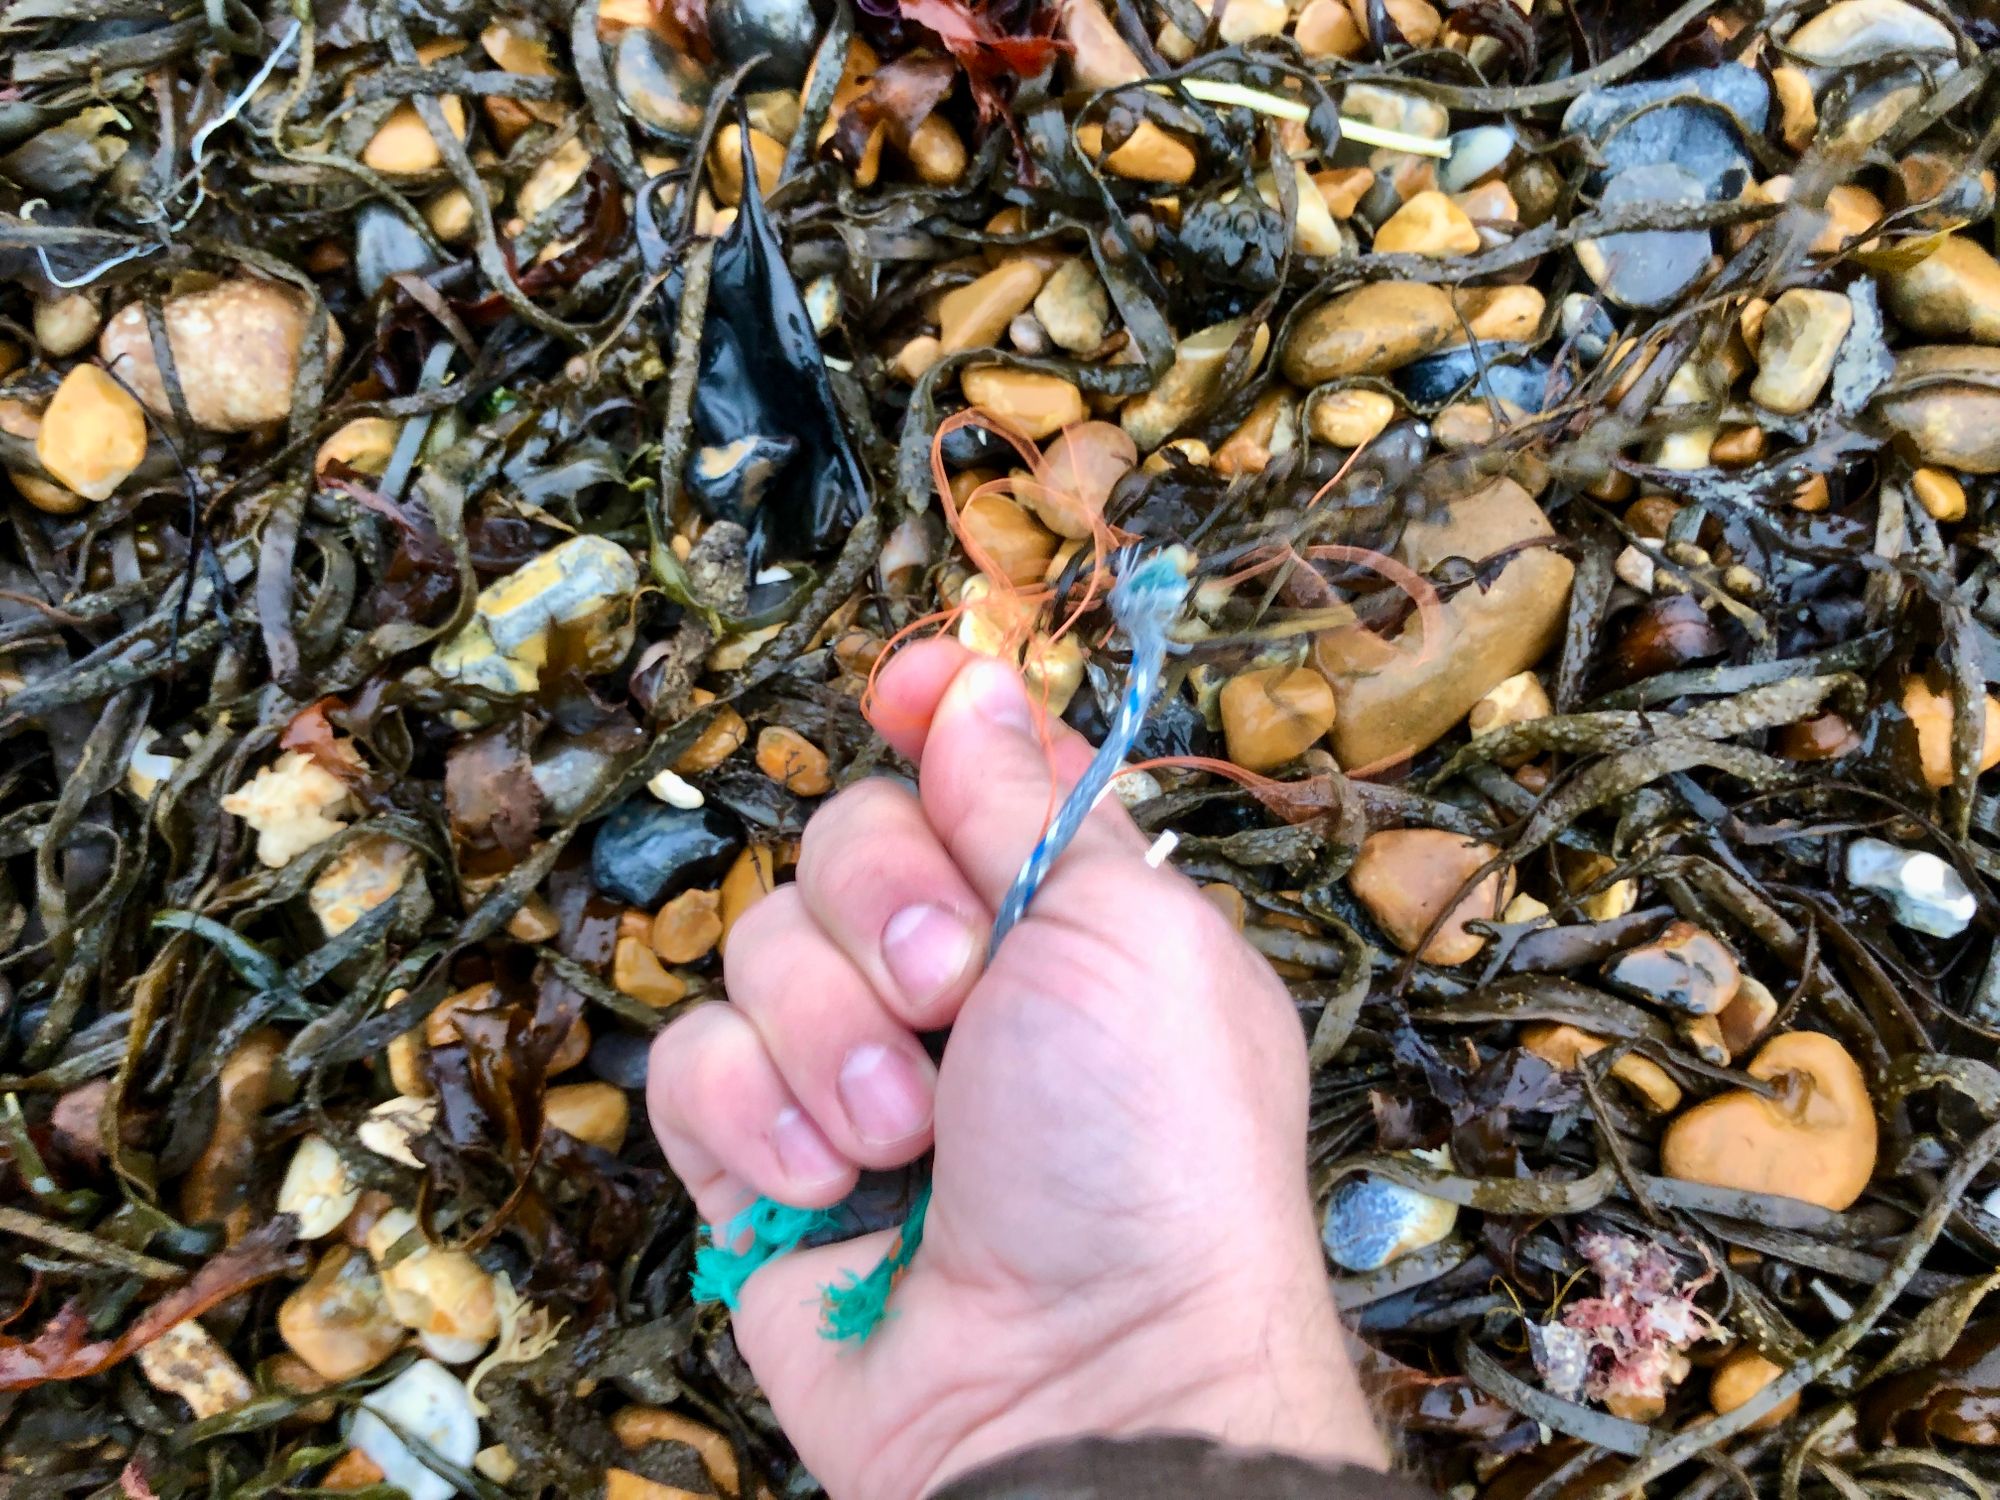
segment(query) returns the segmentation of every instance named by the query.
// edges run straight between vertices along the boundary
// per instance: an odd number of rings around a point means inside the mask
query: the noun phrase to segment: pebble
[[[1464,288],[1453,293],[1453,300],[1465,322],[1448,341],[1448,346],[1467,342],[1468,329],[1472,341],[1526,344],[1533,340],[1539,330],[1546,311],[1545,296],[1534,287],[1525,285]]]
[[[1151,451],[1212,404],[1217,395],[1225,361],[1245,322],[1238,318],[1200,330],[1177,344],[1173,363],[1150,392],[1129,402],[1120,413],[1120,424],[1142,453]],[[1269,327],[1260,323],[1251,338],[1249,359],[1241,371],[1244,379],[1256,371],[1269,345]]]
[[[1124,179],[1174,185],[1185,184],[1193,178],[1198,158],[1191,146],[1148,120],[1141,120],[1135,130],[1117,147],[1102,157],[1101,166],[1107,172]]]
[[[1609,299],[1625,307],[1650,310],[1670,303],[1706,271],[1713,244],[1707,230],[1688,230],[1641,230],[1582,240],[1575,247],[1578,262]],[[1700,180],[1682,166],[1661,162],[1629,167],[1609,180],[1600,198],[1606,210],[1646,203],[1661,206],[1698,205],[1708,199]]]
[[[1313,175],[1314,182],[1333,219],[1345,220],[1353,216],[1362,200],[1375,184],[1375,173],[1367,166],[1330,169]]]
[[[714,949],[722,934],[719,891],[699,888],[684,891],[661,907],[653,919],[650,940],[654,951],[663,962],[678,964],[691,964],[699,961]]]
[[[94,365],[80,364],[70,369],[43,414],[35,441],[36,457],[52,478],[72,492],[94,502],[108,499],[144,459],[149,440],[143,408],[109,374]]]
[[[1758,373],[1750,388],[1750,398],[1767,408],[1784,415],[1801,415],[1817,402],[1854,318],[1850,301],[1841,293],[1807,288],[1791,288],[1778,297],[1763,320],[1757,352]]]
[[[197,425],[213,431],[243,432],[286,419],[310,318],[310,305],[299,291],[269,282],[240,277],[205,291],[167,299],[162,308],[170,348],[190,414]],[[99,340],[99,357],[155,415],[169,416],[170,407],[147,327],[143,306],[132,302],[109,319]],[[345,346],[337,322],[328,321],[326,367],[337,367]]]
[[[590,152],[581,140],[573,138],[565,142],[535,167],[515,195],[515,212],[531,223],[567,196],[583,178],[591,162]],[[731,125],[718,135],[718,150],[725,149],[721,144],[727,136],[727,148],[740,187],[740,164],[735,161],[737,137],[727,134],[737,128]],[[759,153],[759,175],[763,177],[763,159]]]
[[[637,1090],[644,1089],[649,1070],[650,1038],[631,1031],[613,1030],[601,1033],[593,1040],[587,1058],[588,1070],[598,1078],[621,1088]]]
[[[1554,708],[1538,676],[1531,671],[1523,671],[1503,680],[1479,698],[1468,712],[1467,729],[1475,736],[1548,717],[1554,713]],[[1500,761],[1506,765],[1517,765],[1531,757],[1531,752],[1521,752],[1518,757]]]
[[[1451,199],[1480,230],[1509,230],[1518,223],[1519,212],[1518,204],[1504,182],[1492,181],[1453,195]]]
[[[1856,886],[1877,892],[1889,902],[1894,920],[1913,930],[1942,938],[1956,937],[1967,928],[1978,909],[1977,901],[1953,866],[1929,851],[1908,850],[1879,839],[1863,837],[1848,844],[1844,869],[1848,880]]]
[[[664,769],[647,782],[649,793],[670,806],[683,809],[700,808],[705,802],[704,794],[672,769]]]
[[[300,1139],[280,1186],[277,1201],[278,1211],[296,1216],[298,1237],[309,1242],[335,1232],[359,1201],[360,1189],[348,1174],[338,1152],[322,1136],[312,1133]]]
[[[1308,422],[1314,438],[1341,448],[1358,448],[1382,432],[1396,416],[1398,408],[1394,398],[1380,391],[1362,388],[1352,388],[1326,393],[1310,404]]]
[[[827,754],[796,731],[772,724],[760,731],[755,754],[758,766],[766,775],[796,796],[813,797],[824,795],[832,787]]]
[[[1950,785],[1953,779],[1951,743],[1954,715],[1951,692],[1934,690],[1922,676],[1912,675],[1904,680],[1900,697],[1901,705],[1915,732],[1920,770],[1927,785],[1936,790]],[[2000,701],[1987,693],[1977,769],[1981,773],[2000,763]]]
[[[363,165],[388,176],[415,176],[437,171],[443,163],[443,152],[415,105],[407,101],[397,104],[364,147],[359,158]],[[449,131],[461,142],[467,137],[467,118],[463,101],[455,96],[443,96],[438,101]]]
[[[620,937],[615,941],[612,969],[613,986],[620,992],[658,1010],[677,1003],[686,995],[687,984],[664,968],[659,956],[646,939],[629,935]]]
[[[1803,152],[1811,143],[1817,131],[1819,122],[1811,80],[1801,69],[1781,63],[1771,68],[1771,80],[1780,108],[1780,137],[1786,147],[1796,153]]]
[[[1303,54],[1309,59],[1357,57],[1367,49],[1366,37],[1343,0],[1309,0],[1297,17],[1293,35]]]
[[[365,474],[379,476],[387,467],[401,432],[401,424],[396,418],[364,417],[350,420],[326,438],[315,452],[314,473],[322,473],[333,463],[337,462]]]
[[[1963,519],[1967,510],[1967,499],[1964,487],[1954,476],[1943,470],[1927,467],[1918,467],[1911,476],[1911,490],[1926,512],[1936,521],[1947,523]]]
[[[1732,1351],[1715,1367],[1710,1380],[1710,1405],[1717,1415],[1725,1415],[1746,1403],[1784,1372],[1785,1368],[1767,1359],[1752,1348],[1743,1347]],[[1796,1392],[1748,1425],[1746,1430],[1752,1432],[1767,1431],[1781,1426],[1800,1408],[1801,1396]]]
[[[1877,1157],[1877,1127],[1865,1077],[1851,1056],[1830,1036],[1802,1030],[1782,1035],[1765,1044],[1745,1070],[1754,1078],[1767,1081],[1790,1075],[1780,1098],[1773,1099],[1745,1090],[1733,1090],[1699,1103],[1670,1123],[1660,1144],[1663,1175],[1719,1187],[1795,1198],[1837,1212],[1848,1208],[1868,1185]]]
[[[1443,26],[1443,21],[1437,9],[1424,0],[1384,0],[1383,9],[1387,19],[1408,45],[1414,48],[1428,48],[1436,41]],[[1358,27],[1367,35],[1369,22],[1369,0],[1349,0],[1349,6]]]
[[[730,933],[745,912],[770,894],[776,887],[776,858],[769,846],[753,845],[744,849],[730,866],[719,887],[720,909],[723,931],[717,947],[725,953]]]
[[[350,1246],[337,1245],[323,1256],[310,1277],[282,1301],[277,1314],[277,1329],[285,1344],[320,1378],[331,1383],[346,1381],[377,1367],[404,1341],[407,1331],[389,1309],[384,1286],[368,1257]]]
[[[150,1384],[186,1402],[197,1421],[220,1416],[250,1402],[256,1393],[248,1378],[218,1342],[197,1320],[187,1319],[138,1348],[137,1363]]]
[[[1512,871],[1490,872],[1460,898],[1462,884],[1499,852],[1493,847],[1445,830],[1419,828],[1380,832],[1367,835],[1348,875],[1351,890],[1388,937],[1405,952],[1415,951],[1435,919],[1448,912],[1436,933],[1417,954],[1423,962],[1442,965],[1462,964],[1477,956],[1487,939],[1466,930],[1468,920],[1496,920],[1513,891]]]
[[[1671,164],[1689,174],[1704,197],[1731,197],[1741,182],[1729,173],[1749,174],[1753,166],[1731,114],[1753,133],[1762,133],[1768,120],[1771,90],[1757,70],[1737,62],[1713,68],[1687,71],[1670,77],[1591,90],[1578,96],[1563,115],[1562,131],[1579,133],[1594,141],[1611,175],[1644,165]],[[1644,109],[1660,100],[1693,94],[1723,108],[1681,103]]]
[[[1540,1023],[1523,1028],[1520,1045],[1526,1051],[1566,1070],[1574,1070],[1609,1044],[1603,1039],[1569,1024]],[[1610,1066],[1609,1072],[1633,1090],[1650,1110],[1657,1114],[1670,1114],[1682,1103],[1683,1092],[1663,1068],[1637,1053],[1628,1051]],[[1511,903],[1506,919],[1517,920]]]
[[[397,1435],[398,1429],[419,1438],[439,1457],[462,1468],[470,1465],[480,1445],[478,1422],[463,1383],[440,1363],[424,1358],[364,1397],[349,1429],[349,1442],[382,1470],[385,1482],[403,1491],[409,1500],[450,1500],[457,1487],[420,1460]]]
[[[74,292],[51,298],[36,298],[33,307],[33,330],[36,341],[45,357],[52,359],[66,358],[85,348],[97,333],[102,320],[102,314],[94,299],[85,292]]]
[[[1218,26],[1218,37],[1225,46],[1232,46],[1259,37],[1280,35],[1289,21],[1289,6],[1282,0],[1228,0]]]
[[[669,135],[692,136],[701,128],[712,84],[693,57],[672,48],[650,30],[632,27],[619,36],[614,61],[614,77],[619,96],[629,112],[641,122]]]
[[[628,800],[601,823],[592,849],[592,875],[597,888],[610,897],[650,909],[685,888],[710,884],[727,869],[743,844],[734,819],[714,808],[682,809]]]
[[[1078,89],[1092,92],[1135,83],[1145,76],[1145,70],[1098,0],[1058,0],[1058,32],[1071,48],[1068,61],[1072,83]]]
[[[1089,414],[1077,385],[1060,377],[994,365],[968,367],[961,375],[961,389],[968,403],[1012,423],[1032,440],[1040,441],[1068,425],[1086,420]]]
[[[1123,429],[1107,422],[1088,422],[1065,430],[1052,441],[1043,454],[1032,481],[1015,481],[1015,494],[1048,530],[1065,539],[1083,540],[1092,535],[1116,484],[1137,463],[1137,446]]]
[[[1032,299],[1032,311],[1050,340],[1058,347],[1075,354],[1089,354],[1105,341],[1111,310],[1109,296],[1089,258],[1080,256],[1065,261],[1049,277]]]
[[[1457,1205],[1379,1176],[1362,1174],[1343,1179],[1330,1199],[1322,1229],[1322,1242],[1335,1263],[1353,1274],[1374,1271],[1400,1257],[1443,1240],[1454,1229]]]
[[[589,1082],[564,1085],[549,1089],[544,1098],[543,1114],[545,1123],[597,1149],[616,1154],[621,1149],[629,1129],[630,1105],[624,1090],[606,1082]]]
[[[1381,254],[1407,253],[1442,258],[1472,254],[1480,249],[1479,233],[1463,209],[1440,191],[1422,191],[1409,199],[1376,230],[1372,249]]]
[[[718,131],[708,156],[709,182],[718,201],[727,207],[736,207],[742,203],[745,187],[742,150],[744,135],[740,127],[734,123],[724,126]],[[758,180],[760,196],[767,197],[775,190],[782,176],[786,148],[768,134],[753,128],[748,133],[752,163]]]
[[[1296,212],[1293,225],[1293,246],[1304,256],[1334,256],[1348,253],[1353,247],[1331,212],[1318,186],[1302,164],[1293,163],[1296,197]],[[1267,168],[1257,174],[1256,184],[1259,195],[1267,206],[1276,212],[1282,208],[1274,174]]]
[[[719,60],[725,68],[737,68],[761,53],[763,57],[746,80],[752,87],[765,89],[790,88],[801,84],[811,63],[820,28],[811,0],[711,0],[706,12],[707,33]]]
[[[1686,921],[1675,920],[1653,941],[1621,952],[1605,966],[1605,978],[1615,987],[1686,1014],[1711,1015],[1721,1012],[1737,994],[1742,973],[1732,953],[1717,937]]]
[[[1266,771],[1296,758],[1331,729],[1335,718],[1335,696],[1324,678],[1309,668],[1274,667],[1245,672],[1229,680],[1220,691],[1219,708],[1230,760],[1248,771]]]
[[[1545,406],[1550,374],[1547,366],[1527,356],[1523,347],[1487,343],[1476,346],[1459,343],[1407,365],[1395,374],[1396,385],[1410,403],[1420,408],[1436,407],[1455,399],[1504,401],[1525,412],[1538,412]]]
[[[1951,30],[1943,23],[1916,6],[1897,0],[1838,0],[1792,32],[1786,40],[1787,50],[1805,61],[1822,67],[1845,69],[1895,53],[1954,53],[1956,46]]]
[[[2000,391],[1991,386],[1947,380],[1877,399],[1881,415],[1915,457],[1928,464],[1975,474],[2000,473]],[[2000,349],[1979,345],[1925,345],[1900,351],[1890,387],[1959,374],[1987,382],[2000,382]]]
[[[340,935],[376,907],[396,897],[417,865],[417,853],[400,840],[384,834],[364,834],[347,843],[316,877],[308,893],[308,904],[328,938]]]
[[[1861,740],[1851,724],[1840,714],[1829,712],[1784,726],[1777,731],[1775,753],[1788,759],[1815,761],[1839,758],[1861,747]]]
[[[1341,114],[1388,130],[1440,140],[1447,136],[1450,126],[1449,113],[1443,105],[1415,92],[1372,83],[1348,84],[1340,99]]]
[[[469,240],[474,233],[476,217],[473,202],[464,189],[453,186],[432,198],[423,206],[423,214],[434,235],[443,243],[454,244]]]
[[[500,695],[516,695],[535,691],[550,652],[552,635],[559,631],[588,670],[604,670],[623,654],[622,640],[630,633],[630,622],[614,623],[638,585],[638,567],[626,550],[603,536],[581,535],[570,539],[482,589],[475,601],[473,619],[433,651],[431,667],[443,679],[472,683]]]
[[[1458,131],[1450,136],[1451,154],[1438,170],[1439,186],[1447,192],[1462,192],[1503,170],[1511,160],[1519,146],[1519,136],[1512,127],[1504,124],[1491,124]]]
[[[947,294],[939,301],[940,354],[996,345],[1011,320],[1029,308],[1045,284],[1046,272],[1034,259],[1024,256],[1007,262]]]
[[[1442,638],[1424,650],[1422,622],[1414,613],[1392,641],[1355,627],[1325,631],[1315,638],[1315,662],[1334,688],[1339,709],[1331,741],[1342,766],[1351,769],[1417,753],[1449,731],[1495,685],[1534,665],[1557,639],[1566,614],[1573,566],[1545,547],[1530,547],[1515,554],[1486,589],[1461,589],[1442,603]],[[1399,562],[1425,572],[1451,557],[1484,558],[1518,542],[1554,534],[1534,500],[1513,480],[1502,478],[1451,503],[1437,519],[1410,524],[1394,549]]]
[[[1307,387],[1346,376],[1387,373],[1408,364],[1441,345],[1459,325],[1449,293],[1437,286],[1412,282],[1386,281],[1371,283],[1331,299],[1297,321],[1281,352],[1280,362],[1286,376],[1296,385]]]
[[[356,221],[355,267],[364,295],[372,298],[395,274],[412,273],[420,275],[436,268],[438,264],[422,239],[396,211],[379,202],[364,205]]]
[[[1880,278],[1888,310],[1911,332],[1933,337],[1968,338],[1985,344],[2000,344],[2000,262],[1978,242],[1963,234],[1944,235],[1930,254],[1913,265],[1890,270]]]

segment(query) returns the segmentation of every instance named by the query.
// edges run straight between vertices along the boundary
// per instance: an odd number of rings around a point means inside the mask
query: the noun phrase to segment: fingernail
[[[797,1106],[789,1106],[780,1111],[773,1125],[772,1140],[776,1155],[784,1171],[803,1185],[820,1183],[841,1175],[846,1170],[846,1164],[813,1121]]]
[[[932,1111],[932,1074],[927,1063],[921,1066],[910,1054],[873,1043],[854,1048],[844,1061],[838,1080],[838,1092],[857,1134],[870,1145],[890,1145],[920,1133],[929,1123]]]
[[[1018,673],[1006,664],[992,659],[973,663],[969,670],[971,677],[968,690],[974,709],[980,716],[996,726],[1023,733],[1033,731],[1033,716],[1024,686]]]
[[[922,1006],[938,998],[962,979],[976,954],[979,938],[960,916],[939,906],[919,903],[896,912],[885,925],[881,941],[885,965],[911,1004]]]

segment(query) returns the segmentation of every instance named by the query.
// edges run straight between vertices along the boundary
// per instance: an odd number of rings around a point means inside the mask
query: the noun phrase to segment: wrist
[[[1345,1338],[1317,1255],[1307,1263],[1249,1265],[1186,1296],[1170,1315],[1138,1321],[1096,1342],[1089,1356],[1038,1381],[962,1437],[933,1476],[933,1484],[1019,1450],[1079,1436],[1182,1432],[1243,1448],[1274,1449],[1328,1462],[1384,1469],[1387,1455],[1345,1349]]]

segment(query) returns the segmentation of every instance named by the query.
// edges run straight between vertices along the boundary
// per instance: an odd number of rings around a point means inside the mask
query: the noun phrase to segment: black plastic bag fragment
[[[708,516],[740,522],[750,531],[749,560],[753,569],[769,556],[796,557],[829,551],[866,511],[867,480],[842,423],[809,315],[758,192],[745,193],[735,221],[714,254],[693,407],[695,440],[688,487]],[[661,291],[670,324],[681,294],[682,277],[677,267]],[[758,181],[744,132],[744,182]]]

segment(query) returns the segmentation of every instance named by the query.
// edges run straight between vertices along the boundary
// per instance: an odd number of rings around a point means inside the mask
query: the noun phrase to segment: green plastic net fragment
[[[921,1243],[931,1190],[927,1182],[918,1194],[889,1254],[864,1277],[849,1276],[845,1285],[824,1287],[822,1302],[822,1337],[842,1341],[862,1341],[869,1337],[886,1317],[888,1297],[897,1279],[909,1265]]]
[[[838,1209],[798,1209],[761,1196],[724,1226],[721,1243],[707,1242],[697,1248],[691,1290],[696,1302],[720,1302],[733,1311],[738,1307],[742,1288],[752,1274],[770,1261],[798,1247],[806,1238],[838,1227],[841,1221]],[[748,1233],[751,1241],[740,1249],[732,1249]]]
[[[721,1243],[704,1243],[697,1249],[691,1292],[697,1302],[721,1302],[733,1311],[739,1306],[742,1287],[757,1269],[823,1232],[840,1230],[845,1221],[841,1209],[799,1209],[761,1197],[724,1226]],[[823,1338],[861,1342],[874,1332],[887,1315],[887,1302],[893,1286],[920,1246],[930,1195],[928,1184],[919,1192],[889,1254],[865,1276],[849,1276],[844,1284],[822,1288]],[[751,1238],[741,1249],[732,1249],[746,1234]]]

